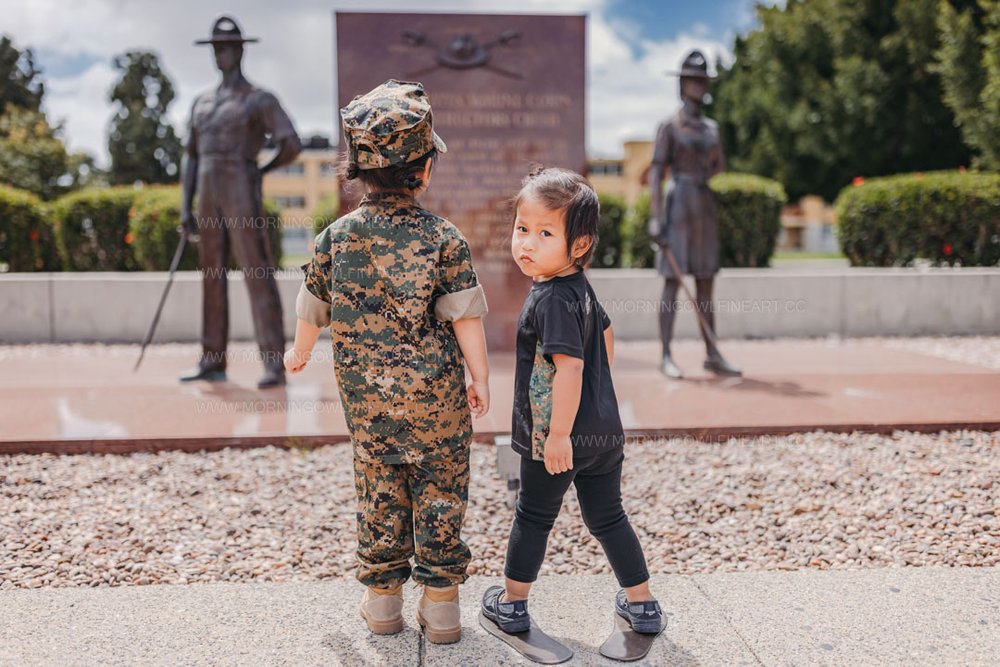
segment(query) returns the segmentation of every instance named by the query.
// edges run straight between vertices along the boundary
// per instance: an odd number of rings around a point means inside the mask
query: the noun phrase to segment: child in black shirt
[[[548,537],[571,482],[576,488],[584,522],[603,547],[621,587],[616,597],[615,609],[637,632],[652,633],[662,631],[663,615],[648,586],[649,577],[642,549],[622,507],[620,490],[624,436],[610,372],[613,349],[612,325],[583,272],[596,246],[599,209],[597,196],[583,177],[563,169],[542,169],[527,176],[515,202],[516,212],[511,247],[517,266],[534,281],[518,321],[512,438],[512,446],[521,456],[521,485],[505,563],[506,586],[491,586],[483,596],[482,612],[506,632],[522,632],[530,627],[526,600],[544,559]]]

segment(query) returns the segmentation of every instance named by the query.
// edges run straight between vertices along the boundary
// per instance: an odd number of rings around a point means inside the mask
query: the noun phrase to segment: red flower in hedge
[[[130,231],[125,235],[124,239],[125,243],[130,245],[134,242],[134,237],[133,233]]]
[[[864,183],[864,178],[861,176],[856,176],[852,181],[853,186],[858,187],[862,186]]]
[[[29,238],[32,242],[36,242],[40,239],[40,235],[38,231],[39,230],[31,230],[29,234]]]
[[[131,207],[128,212],[128,216],[130,219],[135,217],[137,213],[135,207]]]
[[[949,243],[944,243],[942,248],[944,253],[946,256],[950,256],[952,254],[953,250],[952,245]]]

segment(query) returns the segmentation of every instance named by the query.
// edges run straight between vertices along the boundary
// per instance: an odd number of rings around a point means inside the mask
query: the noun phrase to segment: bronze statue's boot
[[[669,355],[664,355],[660,369],[665,376],[671,379],[683,379],[683,373],[679,367],[675,364]]]
[[[259,389],[265,389],[280,386],[284,386],[286,383],[285,373],[283,369],[266,369],[265,373],[259,381],[257,385]]]
[[[179,378],[180,382],[202,381],[217,382],[226,381],[227,378],[225,369],[215,366],[204,366],[200,364],[199,365],[185,372]]]
[[[716,352],[707,357],[704,363],[704,368],[711,372],[719,375],[742,376],[742,369],[730,364],[720,353]]]

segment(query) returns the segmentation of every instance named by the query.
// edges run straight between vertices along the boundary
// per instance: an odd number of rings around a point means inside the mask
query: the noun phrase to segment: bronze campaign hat
[[[665,72],[665,74],[675,76],[709,79],[713,77],[708,74],[707,67],[707,60],[700,50],[693,50],[685,57],[680,71],[671,71]]]
[[[198,45],[222,43],[236,43],[259,42],[258,38],[254,37],[243,37],[242,33],[238,24],[232,17],[225,15],[221,15],[216,20],[213,25],[211,38],[207,39],[196,40],[194,43]]]

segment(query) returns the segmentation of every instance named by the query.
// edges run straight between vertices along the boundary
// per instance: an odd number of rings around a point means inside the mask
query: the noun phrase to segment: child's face
[[[565,216],[563,211],[549,209],[532,197],[528,196],[522,199],[516,211],[511,243],[511,251],[516,263],[523,273],[533,278],[547,278],[571,267],[574,261],[567,250],[567,240],[565,230]]]
[[[421,177],[421,186],[419,187],[412,193],[414,197],[419,197],[426,192],[429,187],[432,173],[434,159],[433,158],[426,161]]]

